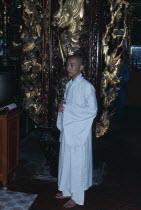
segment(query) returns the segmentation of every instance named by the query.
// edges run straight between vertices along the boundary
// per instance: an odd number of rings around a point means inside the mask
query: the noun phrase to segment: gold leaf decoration
[[[79,41],[80,36],[83,23],[82,19],[84,15],[84,0],[66,0],[64,4],[63,5],[63,0],[59,0],[60,7],[58,11],[54,14],[54,20],[53,24],[59,28],[61,28],[62,29],[67,27],[69,29],[64,30],[60,35],[59,37],[60,43],[60,51],[62,54],[62,56],[63,62],[67,56],[70,55],[74,54],[80,48]]]
[[[126,9],[128,8],[129,4],[127,1],[123,0],[111,0],[107,1],[109,2],[108,6],[110,6],[110,22],[107,22],[106,29],[103,38],[102,43],[103,41],[103,52],[104,56],[105,68],[102,74],[101,87],[102,110],[102,112],[99,121],[96,126],[96,137],[100,137],[104,135],[107,131],[109,127],[110,123],[111,115],[112,117],[113,112],[108,109],[112,106],[113,101],[117,98],[118,93],[118,89],[119,91],[118,84],[120,83],[119,72],[121,61],[121,57],[123,53],[125,46],[127,33],[126,16]],[[124,28],[120,28],[120,24],[122,27]],[[117,34],[114,32],[118,32]]]
[[[42,28],[43,14],[42,16],[43,10],[41,1],[25,0],[23,2],[23,19],[24,23],[23,30],[21,36],[21,38],[23,42],[22,63],[22,72],[23,70],[22,79],[22,87],[24,91],[24,97],[23,104],[25,109],[29,111],[29,115],[33,120],[37,124],[42,122],[42,109],[43,111],[42,102],[42,69]]]

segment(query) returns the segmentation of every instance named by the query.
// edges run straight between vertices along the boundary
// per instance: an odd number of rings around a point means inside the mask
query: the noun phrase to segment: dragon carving
[[[81,28],[83,24],[83,20],[84,10],[83,8],[84,0],[66,0],[64,5],[62,0],[59,1],[60,6],[59,10],[54,14],[54,18],[53,25],[58,27],[58,29],[64,29],[63,32],[59,33],[59,44],[61,55],[64,62],[65,58],[69,55],[71,55],[75,52],[80,48],[79,41],[80,36],[81,32]]]

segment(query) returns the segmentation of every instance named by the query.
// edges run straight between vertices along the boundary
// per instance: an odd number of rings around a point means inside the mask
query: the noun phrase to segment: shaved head
[[[68,59],[72,58],[76,59],[79,63],[81,65],[83,65],[83,58],[79,55],[73,54],[75,55],[68,56],[67,60],[68,62]]]

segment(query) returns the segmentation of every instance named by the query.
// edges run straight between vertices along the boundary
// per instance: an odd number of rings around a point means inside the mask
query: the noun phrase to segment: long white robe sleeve
[[[94,119],[97,113],[97,104],[95,96],[95,91],[93,86],[91,85],[87,87],[85,87],[85,101],[81,104],[77,103],[77,104],[66,103],[64,106],[65,110],[63,114],[63,122],[64,134],[66,137],[66,144],[71,145],[81,145],[85,143],[88,135],[91,130],[91,127]],[[77,98],[79,99],[79,95]]]
[[[60,147],[59,162],[59,172],[58,181],[59,189],[62,191],[76,192],[80,190],[82,191],[88,189],[92,184],[92,148],[91,144],[92,136],[92,125],[93,121],[96,116],[97,112],[97,103],[95,95],[95,90],[91,83],[90,83],[81,76],[83,75],[79,75],[75,80],[67,83],[65,92],[64,97],[66,104],[64,104],[64,113],[58,113],[57,124],[58,129],[61,131],[60,136],[60,141],[61,143]]]

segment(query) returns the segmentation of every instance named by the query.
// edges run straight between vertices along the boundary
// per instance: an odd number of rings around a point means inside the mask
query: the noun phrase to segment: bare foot
[[[68,198],[71,196],[63,196],[63,194],[61,193],[57,193],[56,196],[57,199],[61,199]]]
[[[63,207],[68,208],[72,208],[76,206],[76,203],[71,199],[63,205],[65,206]]]

